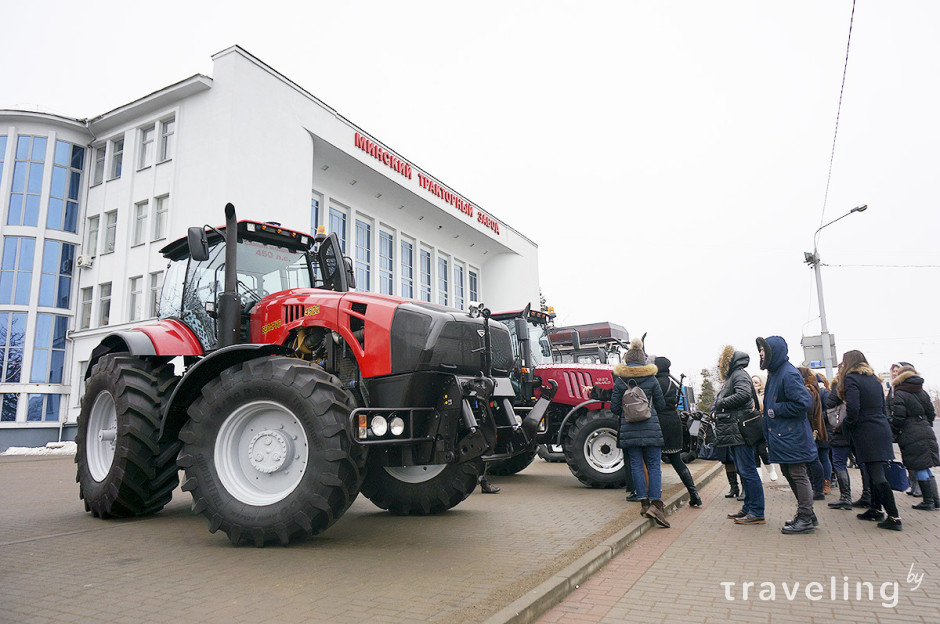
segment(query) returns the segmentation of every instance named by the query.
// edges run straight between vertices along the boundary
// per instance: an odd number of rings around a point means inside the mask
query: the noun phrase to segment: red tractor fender
[[[179,320],[168,319],[108,334],[93,350],[85,372],[85,379],[89,376],[91,370],[101,357],[109,353],[122,352],[141,357],[153,356],[164,357],[203,355],[203,348],[191,330]]]

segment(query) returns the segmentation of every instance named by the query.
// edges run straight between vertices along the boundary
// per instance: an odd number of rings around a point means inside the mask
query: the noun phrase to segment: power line
[[[871,268],[940,268],[940,265],[902,265],[880,264],[832,264],[820,263],[820,266],[847,268],[856,268],[860,267]]]
[[[845,60],[842,81],[838,106],[832,147],[826,187],[820,223],[821,226],[824,220],[833,165],[839,121],[846,77],[852,28],[854,22],[855,0],[853,0],[849,29]]]

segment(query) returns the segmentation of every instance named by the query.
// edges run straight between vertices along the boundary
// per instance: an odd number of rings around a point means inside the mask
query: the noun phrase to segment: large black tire
[[[190,418],[179,433],[184,445],[178,462],[187,475],[182,488],[192,493],[193,511],[208,517],[210,532],[224,531],[234,545],[246,540],[259,548],[274,540],[284,544],[320,533],[339,519],[358,495],[366,453],[350,441],[344,426],[351,409],[351,398],[342,390],[339,380],[314,365],[295,358],[265,357],[232,366],[202,388],[201,394],[188,409]]]
[[[177,440],[159,442],[158,437],[162,410],[179,378],[173,376],[173,365],[120,353],[105,355],[95,364],[85,386],[75,439],[77,446],[76,461],[80,496],[84,501],[85,509],[97,517],[126,517],[154,513],[166,506],[179,482],[176,460],[181,446]]]
[[[488,475],[501,476],[510,476],[519,473],[530,465],[535,459],[537,452],[537,447],[533,444],[524,451],[509,458],[486,463],[486,472]]]
[[[547,462],[554,463],[562,463],[566,461],[564,451],[562,446],[552,444],[550,445],[539,445],[537,453],[539,458],[540,458]],[[552,449],[559,449],[557,451]]]
[[[476,459],[460,464],[453,464],[399,468],[370,465],[362,485],[361,493],[379,507],[397,515],[427,515],[440,513],[455,506],[467,498],[476,487],[483,470],[483,461]]]
[[[617,434],[619,430],[619,418],[606,409],[584,412],[567,431],[564,447],[565,456],[570,472],[584,484],[596,488],[617,488],[625,486],[624,452],[617,446]]]

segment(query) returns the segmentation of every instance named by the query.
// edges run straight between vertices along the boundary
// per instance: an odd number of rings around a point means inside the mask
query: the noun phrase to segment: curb
[[[651,519],[638,518],[579,558],[522,596],[483,621],[483,624],[529,624],[560,602],[566,596],[640,537],[656,525]],[[664,502],[664,509],[670,514],[689,499],[688,490],[683,490]],[[723,470],[723,465],[718,462],[698,479],[696,486],[701,489]]]

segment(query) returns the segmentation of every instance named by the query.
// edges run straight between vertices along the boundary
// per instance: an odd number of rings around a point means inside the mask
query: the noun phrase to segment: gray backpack
[[[626,422],[630,423],[641,422],[650,418],[652,414],[651,399],[648,399],[643,390],[636,383],[635,379],[631,379],[626,382],[628,386],[623,395],[622,400],[622,414]]]

